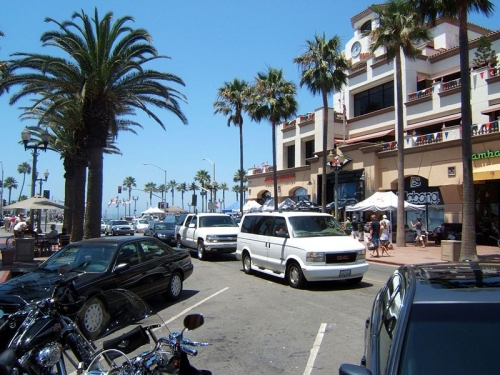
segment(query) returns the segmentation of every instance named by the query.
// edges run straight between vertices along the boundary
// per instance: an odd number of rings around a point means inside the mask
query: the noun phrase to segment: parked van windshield
[[[333,217],[327,216],[312,216],[304,216],[290,217],[289,221],[292,227],[294,237],[308,237],[331,236],[346,236],[340,225]]]

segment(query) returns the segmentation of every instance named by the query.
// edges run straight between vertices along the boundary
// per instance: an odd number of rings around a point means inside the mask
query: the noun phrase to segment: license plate
[[[351,270],[341,270],[340,273],[340,275],[338,276],[342,277],[346,277],[351,275]]]

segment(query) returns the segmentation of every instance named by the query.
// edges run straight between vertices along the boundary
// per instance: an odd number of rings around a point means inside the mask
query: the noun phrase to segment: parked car
[[[166,243],[171,245],[176,244],[175,229],[175,222],[152,222],[144,232],[144,236],[152,236]]]
[[[142,233],[147,229],[149,225],[149,221],[147,219],[139,218],[138,219],[134,219],[133,224],[132,223],[135,233]]]
[[[106,230],[106,222],[103,220],[101,220],[101,233],[104,234]]]
[[[498,374],[498,365],[494,359],[498,354],[497,342],[500,335],[500,301],[498,297],[500,292],[500,263],[472,262],[440,263],[401,266],[389,279],[376,296],[371,313],[365,324],[365,349],[360,365],[344,364],[340,367],[339,374],[345,375],[374,374]]]
[[[68,279],[76,274],[82,274],[75,281],[75,286],[78,293],[87,296],[87,301],[76,316],[88,334],[98,329],[87,325],[100,324],[106,311],[106,302],[94,298],[100,291],[117,288],[128,289],[144,298],[154,295],[161,295],[168,300],[178,300],[183,289],[183,282],[194,272],[189,252],[173,248],[152,237],[132,236],[134,237],[101,237],[71,243],[56,253],[32,271],[0,284],[0,309],[9,314],[17,310],[20,303],[19,296],[27,301],[40,300],[50,296],[57,280],[59,280],[58,270],[61,265],[70,264],[73,270],[67,275]]]
[[[105,235],[134,235],[134,230],[132,226],[125,220],[109,220],[106,225],[105,231]]]
[[[236,258],[242,261],[244,273],[249,274],[256,272],[261,272],[286,279],[291,287],[298,288],[302,287],[309,281],[344,280],[350,284],[360,283],[369,266],[365,259],[366,250],[364,245],[345,234],[338,221],[328,214],[313,212],[289,212],[281,212],[252,213],[244,215],[237,238]]]

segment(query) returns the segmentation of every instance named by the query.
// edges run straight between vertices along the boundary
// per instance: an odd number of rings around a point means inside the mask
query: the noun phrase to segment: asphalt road
[[[395,266],[372,264],[362,283],[354,287],[342,282],[322,282],[310,284],[306,290],[291,289],[283,280],[264,275],[245,275],[239,262],[232,254],[217,256],[205,262],[199,261],[193,252],[194,274],[185,282],[182,300],[172,304],[156,299],[148,301],[171,330],[181,330],[184,315],[195,312],[202,313],[205,318],[205,325],[185,335],[192,340],[209,342],[211,346],[199,348],[199,354],[191,360],[196,367],[210,370],[215,374],[336,374],[340,364],[345,362],[358,363],[363,353],[364,323],[369,314],[376,293],[394,270]]]

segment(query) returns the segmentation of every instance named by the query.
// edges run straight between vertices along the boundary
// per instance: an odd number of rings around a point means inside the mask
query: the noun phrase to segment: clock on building
[[[358,41],[354,43],[351,48],[351,54],[354,58],[358,57],[361,51],[361,45],[359,41]]]

